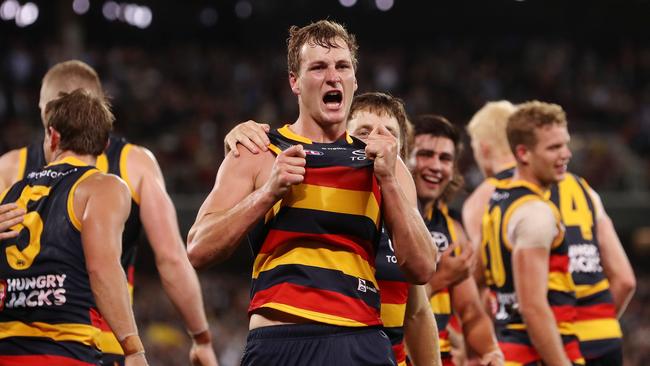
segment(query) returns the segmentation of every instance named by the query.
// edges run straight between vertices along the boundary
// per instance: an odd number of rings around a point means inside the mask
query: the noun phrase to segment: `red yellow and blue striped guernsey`
[[[576,286],[577,306],[577,317],[575,325],[576,333],[580,341],[580,348],[583,355],[588,360],[600,357],[622,347],[622,334],[620,325],[617,318],[612,296],[609,289],[609,283],[600,264],[600,252],[597,238],[594,234],[596,227],[596,218],[594,204],[589,193],[590,189],[585,180],[572,174],[567,174],[565,178],[550,190],[550,199],[559,207],[566,230],[565,239],[569,244],[570,269]]]
[[[517,180],[506,180],[497,182],[495,191],[492,195],[487,212],[484,216],[482,233],[485,267],[489,273],[490,285],[496,295],[498,308],[495,318],[495,326],[498,341],[506,359],[506,365],[514,366],[523,365],[537,365],[541,359],[531,342],[521,315],[518,310],[518,304],[514,287],[512,260],[512,245],[508,240],[506,232],[509,220],[513,212],[524,203],[534,200],[541,200],[548,203],[556,217],[561,232],[555,239],[550,252],[547,299],[555,318],[566,354],[573,364],[584,364],[575,332],[576,308],[575,285],[569,271],[569,245],[564,236],[564,231],[561,227],[561,218],[557,207],[544,197],[544,192],[538,187],[528,182]]]
[[[456,234],[453,219],[450,217],[447,205],[441,202],[436,202],[429,211],[425,213],[425,223],[432,236],[434,242],[437,247],[440,254],[450,249],[451,244],[456,241]],[[452,314],[452,308],[449,288],[445,288],[433,294],[429,300],[432,311],[435,317],[438,329],[439,339],[439,345],[443,366],[452,365],[451,354],[451,344],[449,338],[449,332],[447,328]],[[458,255],[460,252],[460,247],[455,247],[453,255]]]
[[[264,218],[248,236],[255,258],[252,273],[251,299],[249,315],[264,307],[323,324],[354,327],[380,325],[380,301],[377,281],[375,277],[375,255],[381,232],[381,195],[373,171],[373,163],[365,157],[365,143],[346,134],[333,143],[317,143],[295,134],[286,126],[270,132],[271,150],[277,154],[293,145],[302,144],[306,153],[306,171],[303,183],[291,187],[288,193],[269,210]]]
[[[73,211],[73,197],[75,189],[80,182],[98,171],[74,158],[68,157],[29,174],[2,194],[0,198],[1,203],[15,202],[27,211],[24,222],[14,227],[20,233],[17,238],[0,241],[2,256],[0,262],[0,365],[64,365],[77,366],[98,365],[100,360],[97,341],[100,331],[100,321],[86,268],[80,231],[81,223]]]

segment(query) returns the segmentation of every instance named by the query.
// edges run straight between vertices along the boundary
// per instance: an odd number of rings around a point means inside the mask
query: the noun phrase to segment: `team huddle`
[[[241,365],[622,365],[622,333],[618,321],[635,289],[634,273],[598,194],[582,178],[567,171],[570,139],[565,112],[556,104],[532,101],[516,105],[506,101],[488,102],[466,125],[475,159],[485,178],[457,212],[447,206],[464,184],[457,165],[462,151],[462,132],[442,116],[431,114],[408,118],[402,100],[379,91],[356,95],[357,41],[341,24],[322,20],[303,27],[291,27],[287,45],[288,79],[300,107],[296,121],[277,128],[251,121],[237,125],[225,138],[226,156],[218,170],[214,186],[201,207],[184,246],[160,168],[151,152],[111,133],[114,119],[95,70],[76,59],[54,65],[43,78],[39,104],[44,130],[44,140],[0,156],[0,270],[0,365],[147,365],[147,360],[131,307],[137,236],[143,228],[152,246],[165,291],[183,319],[193,343],[188,360],[194,365],[217,365],[195,269],[224,261],[245,241],[253,252],[247,343]]]

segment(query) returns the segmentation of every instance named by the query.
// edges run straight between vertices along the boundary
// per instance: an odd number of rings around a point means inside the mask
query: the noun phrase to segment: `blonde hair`
[[[82,88],[86,90],[94,96],[99,98],[104,99],[105,95],[98,75],[92,67],[82,61],[76,60],[71,60],[59,63],[50,68],[43,78],[42,85],[48,85],[48,87],[53,87],[62,92],[69,93],[77,89]]]
[[[468,133],[472,141],[478,141],[486,143],[493,147],[498,154],[510,154],[510,148],[506,132],[508,119],[512,114],[516,112],[517,107],[510,102],[505,100],[487,102],[483,107],[476,112],[466,127]]]

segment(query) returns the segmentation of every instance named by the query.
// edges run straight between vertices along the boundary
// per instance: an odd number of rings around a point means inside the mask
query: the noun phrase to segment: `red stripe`
[[[564,345],[565,352],[570,360],[572,361],[576,361],[583,357],[580,351],[579,343],[576,339]]]
[[[264,290],[256,292],[252,299],[248,310],[250,314],[267,303],[271,302],[289,305],[298,308],[348,319],[368,325],[377,325],[381,324],[380,315],[378,310],[369,306],[361,300],[351,298],[337,292],[319,289],[288,283],[282,283]]]
[[[442,363],[442,366],[455,366],[455,364],[453,362],[451,355],[446,355],[446,357],[442,357],[441,359]]]
[[[576,307],[568,305],[556,306],[551,305],[551,308],[554,314],[556,322],[574,322],[576,318]]]
[[[536,361],[540,359],[539,355],[533,347],[528,345],[513,343],[499,342],[499,346],[503,352],[506,361],[510,361],[525,364]]]
[[[326,234],[314,234],[299,232],[294,232],[272,229],[268,233],[259,253],[271,253],[281,246],[290,242],[299,243],[301,247],[325,248],[331,248],[337,250],[344,250],[356,254],[374,266],[374,253],[369,242],[358,238],[346,235]],[[303,243],[309,241],[319,243],[317,244]],[[373,253],[372,257],[368,253]]]
[[[404,304],[407,302],[408,294],[408,283],[401,281],[389,281],[379,280],[378,283],[380,290],[380,296],[382,304]]]
[[[371,191],[374,178],[373,170],[368,167],[364,168],[355,168],[340,166],[331,166],[333,167],[313,168],[307,169],[305,173],[303,183],[313,185],[351,190],[364,191]]]
[[[568,255],[564,254],[550,254],[549,271],[552,272],[563,272],[568,273],[569,263],[569,259]]]
[[[90,317],[91,325],[103,331],[111,331],[110,327],[106,321],[96,309],[92,308],[91,308],[89,312]]]
[[[612,303],[602,303],[589,306],[582,306],[576,307],[577,317],[576,315],[576,320],[584,320],[601,319],[610,318],[617,319],[615,307]]]
[[[395,355],[397,363],[405,362],[406,360],[406,353],[404,347],[404,342],[399,342],[401,343],[392,346],[393,351]]]
[[[448,340],[449,338],[449,332],[446,328],[444,329],[443,329],[438,332],[439,338],[439,339],[444,340]]]
[[[56,366],[94,366],[95,364],[85,362],[67,357],[51,355],[21,355],[17,356],[0,356],[0,365],[5,366],[41,366],[45,365]]]
[[[129,265],[127,269],[127,280],[129,284],[134,285],[134,269],[135,271],[134,265]]]
[[[459,333],[462,333],[462,330],[460,322],[458,318],[455,314],[452,314],[449,321],[448,326],[449,327],[455,331]]]

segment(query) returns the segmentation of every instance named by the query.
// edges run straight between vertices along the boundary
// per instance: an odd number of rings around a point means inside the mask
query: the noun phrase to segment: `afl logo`
[[[447,238],[447,236],[442,233],[433,231],[430,231],[434,243],[438,249],[439,252],[443,252],[447,250],[449,247],[449,242]]]
[[[305,154],[308,155],[316,156],[320,156],[324,155],[324,153],[319,151],[310,150],[304,149]]]

